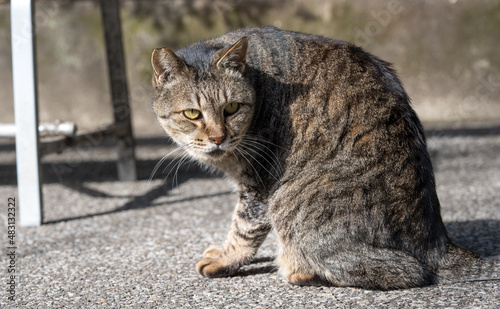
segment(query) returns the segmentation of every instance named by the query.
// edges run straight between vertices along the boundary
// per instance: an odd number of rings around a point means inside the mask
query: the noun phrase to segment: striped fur
[[[432,168],[422,127],[401,84],[389,64],[348,43],[322,37],[264,27],[238,30],[214,39],[195,43],[174,53],[167,49],[156,50],[153,57],[155,96],[153,106],[160,123],[169,135],[194,158],[227,174],[238,186],[239,197],[228,236],[222,247],[208,249],[197,266],[198,273],[208,277],[229,276],[244,264],[248,264],[271,229],[276,233],[279,244],[277,259],[281,273],[291,284],[308,285],[314,284],[384,289],[405,288],[435,284],[443,277],[461,276],[466,281],[469,271],[482,263],[477,256],[453,246],[447,236],[441,217]],[[199,109],[203,116],[195,120],[186,119],[181,112],[186,109]],[[223,111],[230,102],[239,103],[239,110],[229,116]],[[212,143],[215,135],[221,144]]]

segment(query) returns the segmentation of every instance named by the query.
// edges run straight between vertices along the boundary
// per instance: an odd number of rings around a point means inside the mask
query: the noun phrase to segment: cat
[[[206,277],[232,276],[241,266],[249,263],[270,231],[274,231],[278,243],[277,262],[281,274],[293,285],[321,285],[385,290],[418,287],[461,280],[481,280],[493,273],[496,262],[481,259],[479,255],[452,245],[442,221],[433,172],[421,123],[410,105],[410,100],[390,64],[381,60],[350,43],[309,34],[281,30],[270,26],[237,30],[216,38],[192,44],[175,52],[167,48],[154,49],[152,56],[154,97],[153,109],[161,126],[172,139],[193,158],[206,165],[221,171],[236,184],[239,197],[226,240],[222,246],[208,248],[196,266],[197,272]]]

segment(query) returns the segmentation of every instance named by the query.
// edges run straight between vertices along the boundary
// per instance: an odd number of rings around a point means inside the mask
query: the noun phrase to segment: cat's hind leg
[[[308,253],[299,259],[295,256],[294,264],[290,262],[290,254],[281,257],[280,269],[289,283],[301,285],[321,285],[351,287],[357,287],[380,290],[387,290],[427,286],[437,283],[437,277],[434,271],[427,266],[408,254],[396,250],[380,248],[365,248],[355,252],[344,252],[333,255],[325,259],[321,259]]]
[[[278,263],[280,272],[290,284],[304,286],[308,286],[312,285],[317,286],[323,286],[330,285],[329,282],[321,278],[311,266],[304,256],[302,256],[299,252],[288,247],[282,246],[279,251],[277,258],[277,263]]]
[[[355,252],[346,252],[332,256],[324,260],[324,264],[318,266],[322,270],[322,274],[328,281],[337,286],[349,286],[360,287],[369,289],[384,290],[402,289],[432,285],[437,283],[437,277],[435,271],[425,264],[421,262],[414,257],[399,250],[384,248],[365,247],[360,250]]]

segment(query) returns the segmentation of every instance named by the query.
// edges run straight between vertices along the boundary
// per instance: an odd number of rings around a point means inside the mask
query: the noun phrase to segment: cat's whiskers
[[[186,160],[186,159],[190,159],[190,155],[187,152],[188,149],[195,148],[191,143],[187,145],[183,145],[178,147],[171,151],[167,154],[163,156],[160,160],[155,166],[149,178],[148,184],[151,184],[153,178],[156,173],[163,163],[174,153],[180,151],[180,153],[175,154],[175,155],[163,170],[162,173],[164,175],[169,167],[174,163],[174,164],[168,173],[164,178],[161,184],[162,186],[166,182],[169,176],[175,168],[176,169],[175,176],[173,183],[177,182],[177,173],[180,167]]]
[[[172,157],[172,159],[167,166],[163,169],[162,174],[165,174],[166,170],[170,167],[171,164],[177,162],[178,158],[185,155],[188,147],[186,146],[182,146],[178,148],[177,149],[177,150],[181,150],[184,152],[177,153],[173,159]]]
[[[178,188],[178,179],[177,177],[179,169],[186,160],[190,160],[191,158],[190,154],[187,151],[188,149],[195,148],[191,143],[178,148],[184,150],[184,152],[180,154],[177,154],[173,160],[163,169],[163,174],[165,174],[167,170],[171,165],[173,163],[174,163],[167,175],[165,177],[162,183],[163,184],[165,183],[172,172],[175,168],[174,176],[172,182],[172,189],[177,185]]]
[[[152,180],[156,172],[159,168],[169,156],[172,152],[171,153],[164,155],[155,166],[153,170],[150,175],[149,179],[148,180],[148,185],[151,185]],[[177,149],[173,150],[175,151],[179,150]]]
[[[264,145],[266,144],[275,147],[279,150],[284,150],[286,149],[269,141],[264,138],[257,136],[244,135],[243,138],[244,141],[253,142],[253,143],[265,148],[265,149],[271,153],[276,156],[269,146]]]
[[[261,143],[265,143],[283,150],[287,150],[282,146],[278,145],[260,136],[256,135],[249,135],[253,133],[248,132],[242,137],[246,140],[252,140]]]
[[[269,164],[271,165],[272,169],[274,169],[279,177],[283,172],[282,167],[278,157],[272,150],[257,139],[252,139],[245,137],[241,140],[241,145],[246,147],[250,151],[258,155],[263,159]]]
[[[160,167],[168,158],[172,153],[179,151],[184,150],[184,147],[178,147],[176,148],[168,153],[169,154],[164,155],[155,166],[151,174],[150,175],[148,182],[148,185],[150,185],[154,176]],[[177,158],[177,155],[176,156]],[[168,165],[167,166],[168,168]]]
[[[279,181],[279,179],[261,163],[248,151],[246,151],[251,149],[243,149],[239,147],[236,148],[240,153],[247,161],[250,164],[261,180],[262,181],[261,177],[260,176],[257,171],[251,163],[245,156],[246,155],[253,159],[256,162],[272,177],[277,181]]]
[[[236,154],[234,150],[237,150],[235,149],[233,150],[231,150],[230,153],[234,156],[237,161],[238,161],[239,165],[241,165],[241,162]]]
[[[250,161],[245,155],[245,151],[239,148],[239,146],[238,145],[235,149],[248,163],[252,168],[256,174],[260,181],[263,187],[265,187],[265,185],[262,179],[257,171],[253,165]]]
[[[261,158],[268,164],[270,165],[270,171],[266,168],[265,168],[271,175],[271,171],[275,172],[276,176],[280,176],[281,173],[278,167],[274,166],[278,164],[273,157],[271,157],[266,153],[263,154],[258,148],[253,148],[257,146],[241,143],[243,144],[240,145],[245,146],[245,151],[247,151],[249,155],[252,154]],[[265,166],[255,157],[254,159],[263,167]],[[269,159],[265,156],[266,154],[269,158]],[[274,175],[272,175],[275,179]]]
[[[185,153],[183,157],[180,159],[176,165],[177,167],[174,174],[172,184],[172,191],[176,186],[178,190],[178,173],[180,166],[182,166],[186,160],[190,160],[191,158],[189,154],[187,153]],[[171,172],[170,171],[166,178],[168,178],[168,176]],[[172,167],[172,171],[175,167],[175,165],[173,169]]]

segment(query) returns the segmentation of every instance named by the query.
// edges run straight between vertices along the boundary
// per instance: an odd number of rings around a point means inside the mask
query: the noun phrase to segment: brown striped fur
[[[291,284],[353,286],[375,289],[390,289],[423,286],[447,280],[479,278],[485,274],[472,271],[487,265],[474,254],[451,245],[441,219],[439,203],[435,188],[433,172],[421,125],[402,86],[389,64],[348,43],[313,35],[284,31],[271,27],[238,30],[214,39],[195,43],[174,53],[166,48],[155,50],[152,58],[155,93],[153,106],[160,123],[169,136],[197,160],[226,173],[238,186],[239,199],[227,238],[222,247],[207,249],[197,267],[197,272],[208,277],[227,276],[235,273],[238,268],[250,262],[271,229],[277,234],[279,248],[277,258],[280,270]],[[200,118],[190,120],[182,113],[191,109],[200,110]],[[233,113],[227,113],[228,103],[238,103],[239,109]]]

